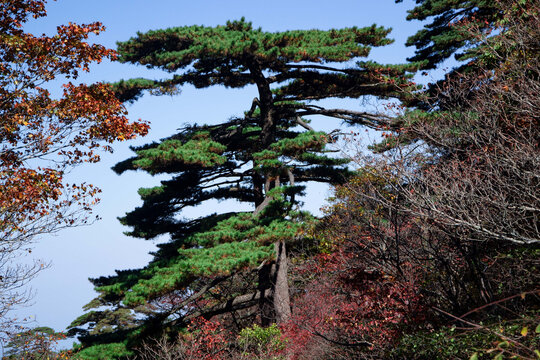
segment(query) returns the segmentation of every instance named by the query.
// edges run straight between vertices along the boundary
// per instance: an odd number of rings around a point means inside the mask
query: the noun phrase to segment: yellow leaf
[[[525,337],[526,335],[527,337],[528,329],[527,327],[523,327],[523,329],[521,331],[521,335]]]

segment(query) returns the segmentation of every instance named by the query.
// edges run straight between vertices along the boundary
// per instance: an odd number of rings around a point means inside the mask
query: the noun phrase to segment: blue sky
[[[155,242],[129,238],[121,233],[126,230],[115,219],[140,204],[136,191],[140,187],[157,185],[159,178],[140,173],[132,172],[117,177],[109,167],[132,155],[128,146],[144,144],[170,135],[184,123],[212,123],[240,114],[249,107],[256,89],[231,90],[218,87],[202,90],[186,87],[178,97],[145,97],[132,105],[128,105],[129,116],[134,119],[142,118],[151,122],[151,131],[146,138],[113,145],[114,153],[102,155],[102,162],[78,168],[70,174],[70,181],[93,183],[102,189],[101,202],[94,211],[103,219],[89,226],[65,230],[53,236],[44,236],[35,244],[32,256],[52,264],[31,283],[36,293],[32,305],[16,312],[19,317],[29,317],[38,325],[63,330],[75,318],[83,313],[82,307],[95,296],[88,278],[112,274],[114,270],[144,266],[150,259],[148,252],[154,248]],[[325,29],[376,24],[394,28],[390,36],[396,40],[393,45],[373,50],[371,59],[386,63],[400,63],[413,54],[413,49],[404,47],[405,39],[419,29],[420,23],[405,21],[406,11],[415,4],[410,0],[396,5],[393,0],[309,1],[302,0],[246,1],[202,0],[198,1],[98,0],[89,1],[60,0],[47,4],[48,17],[29,22],[26,30],[35,34],[52,33],[58,25],[70,22],[81,23],[100,21],[107,27],[107,31],[91,40],[114,48],[117,41],[127,40],[139,31],[195,24],[213,26],[244,17],[266,31],[276,31],[298,29]],[[159,72],[150,72],[144,68],[114,63],[103,63],[92,67],[90,73],[80,77],[80,82],[111,81],[138,76],[159,77]],[[313,210],[317,210],[329,194],[328,189],[318,187],[307,201]],[[347,103],[349,107],[359,108],[363,105],[358,100]],[[339,126],[336,122],[332,128]]]

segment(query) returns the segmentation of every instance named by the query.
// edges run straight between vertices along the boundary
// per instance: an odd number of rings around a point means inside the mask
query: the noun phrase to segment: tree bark
[[[276,268],[274,292],[273,296],[274,308],[276,315],[276,322],[279,324],[287,321],[291,315],[289,291],[287,272],[288,274],[287,265],[286,247],[284,242],[280,241],[274,244],[276,255]]]
[[[270,263],[265,265],[260,268],[258,272],[259,282],[258,289],[263,295],[259,300],[259,310],[261,321],[261,325],[264,327],[270,326],[275,320],[275,315],[273,303],[273,285],[272,287],[273,280],[273,276],[275,272],[275,264]]]
[[[260,144],[264,150],[267,148],[275,141],[276,125],[274,117],[275,112],[273,102],[273,95],[270,86],[269,80],[265,77],[257,60],[254,60],[249,69],[257,86],[259,94],[260,122],[261,129]],[[285,243],[281,241],[274,243],[276,256],[274,280],[273,305],[277,323],[281,323],[287,321],[291,316],[289,293],[287,274],[287,259]],[[262,203],[256,204],[255,215],[264,209],[271,199],[267,193],[269,189],[269,174],[265,174],[266,181],[265,192],[265,198]],[[279,186],[279,175],[275,181],[275,186]],[[264,312],[260,315],[265,316]]]

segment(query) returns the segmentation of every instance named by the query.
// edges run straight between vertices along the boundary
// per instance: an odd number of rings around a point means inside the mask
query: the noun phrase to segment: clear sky
[[[89,226],[65,230],[54,236],[43,237],[36,243],[32,256],[52,264],[31,283],[36,293],[32,305],[17,312],[20,317],[32,317],[36,325],[48,326],[62,331],[75,318],[83,313],[82,306],[96,296],[87,278],[113,274],[114,270],[144,266],[152,258],[147,254],[155,247],[155,242],[125,237],[121,232],[126,231],[115,219],[141,203],[136,192],[139,187],[158,185],[159,177],[153,178],[143,173],[130,172],[118,177],[110,169],[115,163],[131,156],[129,145],[139,145],[171,135],[184,123],[212,123],[240,114],[249,107],[256,89],[231,90],[218,87],[202,90],[186,87],[178,97],[145,97],[127,108],[132,119],[142,118],[151,122],[151,133],[145,138],[129,142],[113,144],[114,154],[103,154],[101,163],[84,166],[70,174],[70,181],[93,183],[102,189],[101,202],[96,211],[103,219]],[[116,41],[128,40],[139,31],[196,24],[209,26],[223,24],[228,20],[235,20],[243,16],[265,31],[275,31],[299,29],[325,29],[376,24],[394,28],[390,36],[396,40],[393,45],[373,50],[371,59],[385,63],[400,63],[413,54],[413,49],[403,47],[406,38],[416,32],[421,25],[416,22],[405,22],[406,11],[415,4],[410,0],[396,5],[393,0],[335,0],[331,1],[283,0],[264,1],[216,0],[185,1],[181,0],[95,0],[91,1],[69,0],[49,1],[47,18],[31,21],[25,29],[35,34],[50,33],[60,24],[100,21],[107,27],[107,31],[91,39],[114,49]],[[158,71],[150,72],[144,68],[120,64],[103,63],[92,67],[90,73],[79,78],[82,82],[115,81],[123,78],[160,76]],[[310,209],[317,210],[329,194],[327,189],[317,188],[308,201]],[[363,105],[358,100],[348,103],[349,107],[359,108]],[[334,123],[332,128],[338,127],[340,123]]]

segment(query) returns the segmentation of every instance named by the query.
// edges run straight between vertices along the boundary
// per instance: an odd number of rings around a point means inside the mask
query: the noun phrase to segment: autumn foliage
[[[131,123],[127,120],[125,107],[114,97],[108,84],[76,85],[70,82],[63,85],[63,95],[59,98],[53,98],[47,88],[47,83],[58,78],[72,80],[76,79],[80,71],[88,71],[90,63],[115,58],[115,52],[100,45],[92,45],[86,42],[90,34],[98,34],[105,29],[100,23],[59,26],[54,36],[37,36],[24,32],[23,25],[30,17],[37,18],[45,15],[44,1],[7,1],[2,4],[0,11],[0,84],[0,141],[0,177],[1,181],[0,206],[1,211],[0,224],[4,240],[27,238],[44,231],[42,220],[44,216],[53,216],[57,222],[70,224],[74,220],[64,212],[71,205],[88,206],[88,197],[94,197],[96,189],[82,185],[72,185],[68,189],[62,179],[66,169],[84,162],[94,162],[100,160],[96,150],[102,146],[99,142],[129,139],[146,133],[147,125],[141,122]],[[61,198],[68,193],[73,196]]]
[[[299,279],[307,280],[307,284],[294,300],[293,316],[290,322],[283,326],[283,333],[288,342],[287,352],[290,359],[301,359],[356,358],[353,354],[365,352],[380,356],[389,347],[395,346],[402,332],[411,325],[423,320],[422,312],[423,308],[418,288],[413,282],[397,278],[385,272],[382,267],[369,267],[364,264],[358,253],[342,244],[334,252],[317,256],[310,261],[297,267],[295,274]]]
[[[55,348],[59,342],[66,339],[66,334],[56,332],[52,329],[47,327],[39,327],[22,331],[10,335],[9,342],[5,348],[5,356],[1,359],[10,360],[35,360],[42,359],[53,360],[70,359],[72,352],[69,350],[57,352]]]
[[[55,35],[34,35],[24,31],[24,24],[31,19],[46,16],[44,0],[5,0],[0,5],[0,232],[2,240],[0,263],[3,277],[13,279],[2,283],[1,302],[9,308],[19,300],[10,291],[31,273],[10,276],[8,264],[12,254],[40,234],[53,232],[61,228],[87,222],[89,208],[97,201],[98,189],[88,184],[68,184],[65,180],[65,173],[78,164],[99,161],[98,149],[110,150],[108,144],[116,140],[127,140],[146,133],[149,126],[143,122],[129,122],[125,108],[115,97],[109,85],[101,83],[87,85],[74,83],[80,72],[88,72],[90,64],[115,59],[115,52],[100,45],[87,43],[89,36],[98,34],[105,29],[99,22],[80,25],[72,24],[58,26]],[[54,97],[51,93],[60,81],[65,81],[60,95]]]

